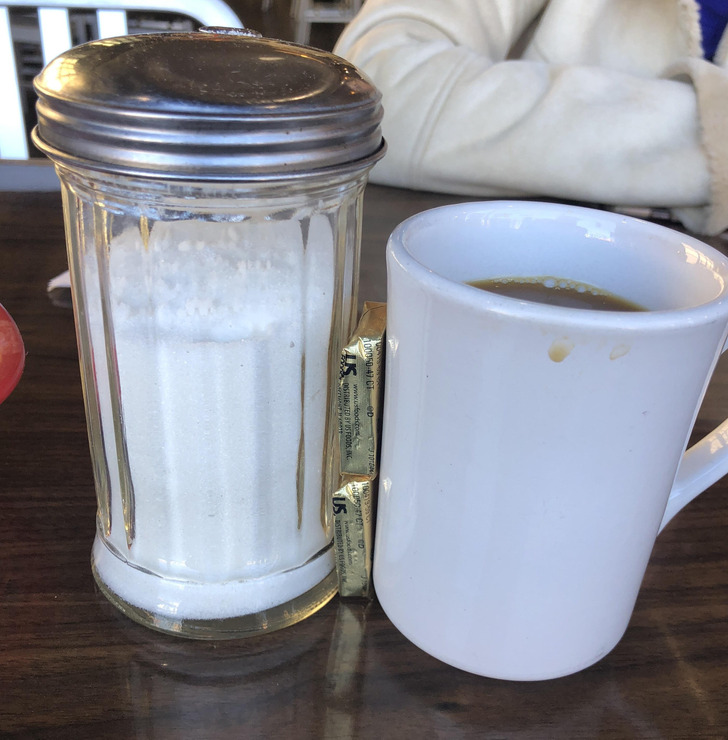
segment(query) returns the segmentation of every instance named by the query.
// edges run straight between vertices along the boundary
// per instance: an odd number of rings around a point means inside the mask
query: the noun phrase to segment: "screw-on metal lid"
[[[110,172],[179,178],[240,180],[308,175],[320,169],[369,165],[383,155],[381,95],[365,76],[345,60],[324,51],[286,42],[253,37],[248,31],[231,29],[206,29],[198,33],[144,34],[90,42],[67,51],[48,64],[36,79],[38,124],[33,134],[36,145],[54,161]]]

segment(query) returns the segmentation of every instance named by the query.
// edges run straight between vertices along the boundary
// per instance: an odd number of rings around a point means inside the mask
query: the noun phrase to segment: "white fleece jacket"
[[[723,37],[714,64],[702,59],[698,10],[694,0],[368,0],[338,41],[335,51],[365,71],[382,92],[385,112],[383,128],[390,150],[371,175],[374,182],[418,189],[491,197],[539,196],[620,205],[670,207],[691,230],[712,235],[728,228],[728,69],[728,41]]]

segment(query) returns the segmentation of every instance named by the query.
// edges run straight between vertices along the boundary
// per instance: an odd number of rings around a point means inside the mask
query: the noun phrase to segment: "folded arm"
[[[695,229],[704,228],[714,188],[704,146],[696,90],[688,78],[673,79],[588,63],[551,62],[540,53],[536,37],[521,58],[508,57],[547,3],[488,0],[370,0],[338,42],[336,51],[367,72],[383,93],[385,110],[384,131],[390,152],[374,171],[375,181],[412,188],[485,196],[543,196],[614,204],[681,207]],[[717,232],[728,223],[711,226]]]

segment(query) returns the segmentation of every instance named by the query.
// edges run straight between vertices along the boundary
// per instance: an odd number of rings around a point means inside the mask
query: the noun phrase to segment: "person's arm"
[[[608,204],[677,207],[704,207],[716,195],[702,141],[695,87],[681,79],[661,79],[593,64],[552,63],[530,50],[525,59],[508,59],[512,47],[547,3],[542,0],[369,0],[338,42],[335,51],[363,69],[382,91],[385,110],[384,132],[390,151],[372,174],[375,181],[412,188],[485,196],[543,196]],[[708,213],[703,209],[680,210],[696,230],[720,231],[728,225],[728,204],[720,202]],[[713,163],[720,170],[728,159],[719,154]],[[728,201],[727,192],[717,196]]]

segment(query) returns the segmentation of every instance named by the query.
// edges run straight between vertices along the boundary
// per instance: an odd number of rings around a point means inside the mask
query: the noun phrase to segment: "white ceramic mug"
[[[728,471],[728,421],[683,455],[706,386],[725,343],[728,323],[728,259],[698,240],[654,224],[599,210],[536,202],[486,202],[449,206],[418,214],[398,226],[388,244],[388,344],[383,442],[374,574],[379,601],[392,622],[418,647],[453,666],[489,677],[534,681],[573,673],[599,660],[615,646],[626,629],[657,533],[680,508]],[[497,277],[549,275],[591,284],[646,307],[644,312],[582,310],[519,300],[473,288],[465,282]]]

